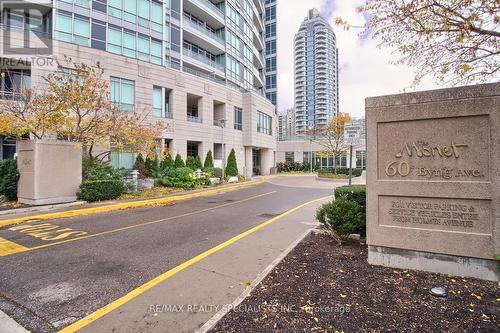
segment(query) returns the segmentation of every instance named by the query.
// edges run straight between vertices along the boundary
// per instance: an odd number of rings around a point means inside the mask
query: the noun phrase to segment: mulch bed
[[[388,331],[405,332],[500,332],[500,283],[424,272],[372,266],[367,263],[367,247],[354,240],[340,246],[329,235],[311,234],[292,251],[237,308],[228,313],[210,332],[384,332]],[[442,283],[448,291],[448,297],[444,299],[432,297],[428,291],[435,283]]]

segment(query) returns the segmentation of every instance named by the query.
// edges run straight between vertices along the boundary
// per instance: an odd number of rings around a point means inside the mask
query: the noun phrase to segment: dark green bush
[[[87,201],[91,202],[98,201],[115,199],[125,192],[125,188],[123,180],[88,180],[83,182],[80,186],[80,190],[77,194],[78,199]]]
[[[174,161],[170,153],[166,153],[164,157],[161,162],[160,167],[161,165],[161,169],[166,169],[174,167]]]
[[[351,186],[343,186],[335,188],[334,192],[335,198],[340,198],[338,197],[345,196],[348,200],[355,201],[362,209],[366,209],[366,185],[353,185]]]
[[[17,162],[12,159],[7,159],[0,162],[0,195],[4,195],[7,199],[12,200],[17,200],[17,183],[19,176],[17,169]]]
[[[195,158],[195,170],[201,169],[199,170],[203,169],[203,165],[201,159],[199,155],[198,154]]]
[[[239,172],[238,171],[236,158],[234,149],[231,149],[231,151],[229,155],[225,172],[227,177],[228,176],[231,177],[238,176]]]
[[[365,219],[363,219],[363,214],[362,209],[357,202],[349,200],[346,196],[340,196],[334,201],[324,205],[316,211],[316,218],[324,229],[337,232],[341,236],[346,236],[352,233],[365,233],[366,225]]]
[[[204,163],[204,168],[205,170],[209,169],[213,169],[214,167],[213,156],[211,150],[209,150],[206,156]]]
[[[111,166],[98,161],[85,158],[82,162],[82,175],[83,181],[80,186],[80,190],[77,194],[78,199],[91,202],[93,201],[110,200],[119,197],[125,190],[124,179],[126,175],[126,172],[122,170],[114,170]]]
[[[210,183],[208,179],[202,178],[197,179],[194,177],[193,170],[187,167],[172,169],[167,173],[167,175],[160,180],[160,184],[167,187],[171,187],[187,189],[192,189],[199,185],[209,185]]]
[[[195,169],[196,171],[196,165],[195,158],[192,156],[188,156],[186,160],[186,167],[187,167],[194,171]]]
[[[286,172],[309,172],[310,170],[310,164],[306,162],[307,163],[291,162],[281,162],[277,164],[277,170],[279,173]],[[318,169],[316,167],[312,169],[314,170]]]
[[[327,176],[333,174],[335,174],[335,170],[332,168],[324,168],[318,170],[318,176]],[[349,173],[349,168],[337,168],[336,172],[337,174],[348,175]],[[357,177],[361,176],[363,170],[361,169],[353,168],[352,172],[353,176],[353,177]]]
[[[141,153],[136,158],[136,160],[134,164],[133,169],[138,171],[139,173],[139,177],[141,178],[145,178],[150,177],[150,173],[148,169],[146,167],[145,161]]]
[[[183,161],[181,156],[179,155],[181,154],[177,154],[174,162],[174,168],[180,168],[185,167],[184,161]]]

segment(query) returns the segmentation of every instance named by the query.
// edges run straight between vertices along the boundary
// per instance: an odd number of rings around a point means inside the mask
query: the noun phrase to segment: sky
[[[278,38],[278,111],[283,112],[294,105],[294,82],[293,39],[309,9],[317,8],[330,23],[333,28],[337,38],[337,46],[339,50],[339,83],[340,111],[348,113],[354,117],[364,117],[364,99],[368,97],[439,88],[432,78],[428,78],[415,88],[411,87],[415,71],[407,66],[393,65],[389,62],[398,60],[398,54],[393,53],[391,49],[377,47],[378,41],[371,38],[361,39],[358,35],[361,29],[351,29],[347,31],[334,24],[334,18],[340,17],[354,25],[363,25],[364,21],[362,14],[356,13],[356,8],[363,4],[366,0],[278,0],[277,10],[278,24],[277,28]]]

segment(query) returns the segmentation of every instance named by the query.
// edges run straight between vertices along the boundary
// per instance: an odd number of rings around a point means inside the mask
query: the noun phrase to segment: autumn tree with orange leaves
[[[418,84],[424,76],[433,75],[443,84],[453,85],[479,83],[500,80],[500,0],[368,0],[366,4],[358,9],[364,15],[367,20],[362,36],[372,36],[380,40],[379,46],[389,47],[397,50],[401,56],[395,63],[413,66],[415,70],[414,85]],[[347,28],[352,27],[340,17],[334,22]]]
[[[350,122],[352,118],[346,113],[339,113],[332,117],[329,122],[325,127],[314,127],[307,129],[305,133],[309,138],[311,140],[319,144],[324,150],[319,154],[326,156],[333,156],[336,162],[343,152],[347,151],[348,146],[344,144],[344,130],[345,124]],[[335,163],[334,172],[336,175],[338,167],[337,163]]]
[[[103,78],[104,71],[99,65],[93,66],[72,63],[71,59],[67,59],[67,66],[44,77],[46,87],[40,92],[33,89],[18,89],[23,97],[14,100],[4,101],[0,105],[0,133],[14,137],[29,136],[40,139],[47,138],[53,138],[82,143],[86,154],[90,159],[102,159],[108,155],[111,148],[118,150],[124,149],[149,153],[156,146],[156,139],[161,132],[163,126],[159,123],[151,123],[147,121],[147,113],[133,112],[126,112],[120,109],[119,105],[115,105],[110,101],[109,82]],[[96,147],[100,149],[100,154],[93,154]]]

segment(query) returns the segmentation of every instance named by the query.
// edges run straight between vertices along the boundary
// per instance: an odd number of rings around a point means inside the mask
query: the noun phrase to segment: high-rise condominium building
[[[336,37],[332,28],[316,9],[311,9],[294,38],[295,81],[296,130],[298,134],[303,133],[305,129],[312,127],[319,128],[326,125],[331,117],[337,114],[339,108],[338,89],[338,50],[336,46]]]
[[[274,153],[276,149],[277,121],[276,108],[266,97],[266,80],[275,75],[276,11],[275,1],[255,0],[53,0],[43,9],[25,10],[4,5],[1,9],[0,31],[16,31],[21,39],[26,29],[35,29],[53,42],[53,56],[60,60],[67,56],[75,62],[84,62],[92,66],[99,62],[105,71],[105,77],[110,83],[110,98],[126,112],[148,112],[151,121],[163,121],[166,129],[159,140],[162,147],[182,156],[199,155],[203,158],[210,149],[213,153],[217,163],[222,164],[224,150],[226,157],[234,147],[240,171],[248,175],[257,170],[266,174],[274,163]],[[16,81],[32,87],[43,87],[43,76],[53,70],[27,63],[21,68],[12,63],[10,68],[1,68],[9,71]],[[135,155],[124,152],[111,152],[111,163],[118,167],[132,167]],[[12,80],[1,77],[0,99],[12,98],[18,89]],[[1,151],[12,154],[12,141],[0,136]],[[275,102],[275,84],[269,84],[268,96]],[[266,51],[267,40],[275,50]],[[15,53],[4,57],[17,58]]]
[[[277,21],[276,12],[277,0],[265,0],[265,45],[266,43],[265,52],[266,70],[265,74],[266,78],[266,94],[268,99],[271,100],[274,105],[277,105]]]
[[[293,140],[296,136],[296,125],[295,121],[296,117],[295,108],[290,108],[286,112],[279,115],[279,141]]]

